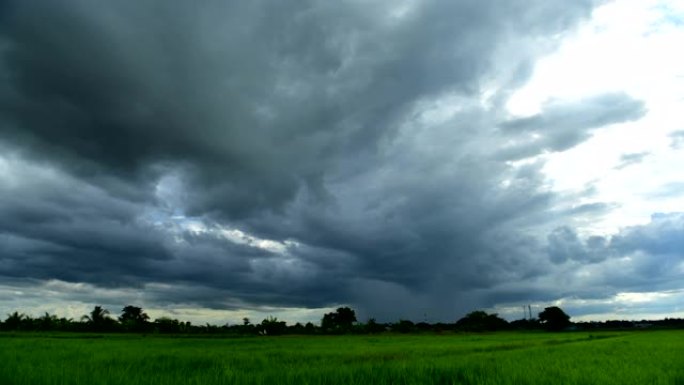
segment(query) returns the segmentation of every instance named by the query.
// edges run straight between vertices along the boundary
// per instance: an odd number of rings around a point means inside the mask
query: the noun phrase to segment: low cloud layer
[[[537,116],[509,117],[504,102],[528,77],[535,59],[555,49],[558,37],[569,33],[592,13],[593,2],[529,1],[483,4],[464,1],[390,2],[207,2],[200,6],[181,2],[125,1],[113,3],[66,0],[40,3],[7,2],[0,18],[0,199],[0,278],[22,287],[55,281],[138,293],[150,307],[193,306],[206,309],[319,308],[349,303],[367,316],[450,319],[472,308],[538,299],[549,300],[606,287],[606,282],[576,279],[576,269],[605,267],[600,276],[613,281],[605,296],[623,289],[672,288],[680,273],[682,216],[655,217],[650,225],[625,229],[611,238],[580,236],[571,224],[575,216],[613,207],[606,203],[558,213],[565,197],[552,191],[545,180],[543,154],[565,151],[586,141],[600,127],[637,120],[648,111],[643,103],[624,93],[608,93],[576,101],[548,102]],[[607,268],[630,257],[633,270]],[[571,284],[563,291],[552,281],[561,275]],[[99,298],[74,295],[74,301],[98,303]],[[645,279],[652,273],[664,277],[657,282]],[[642,159],[633,155],[622,160],[631,164]]]

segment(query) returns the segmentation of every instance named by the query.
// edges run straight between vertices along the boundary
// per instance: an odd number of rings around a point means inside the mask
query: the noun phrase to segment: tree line
[[[289,324],[274,317],[267,317],[259,323],[253,323],[249,318],[245,318],[238,324],[213,325],[209,324],[197,325],[167,317],[161,317],[151,321],[149,317],[141,307],[130,305],[123,307],[119,316],[115,317],[106,309],[101,306],[95,306],[92,311],[77,320],[64,318],[48,313],[36,318],[17,312],[10,313],[5,320],[0,322],[0,331],[55,331],[78,332],[112,332],[182,334],[270,335],[300,334],[304,335],[327,334],[372,334],[388,332],[399,333],[442,332],[483,332],[513,330],[545,330],[552,331],[575,330],[620,329],[655,327],[684,328],[684,319],[667,319],[659,321],[615,321],[572,323],[569,316],[559,307],[548,307],[538,314],[538,318],[526,318],[509,322],[497,315],[478,310],[470,313],[453,323],[433,323],[421,322],[415,323],[409,320],[401,320],[389,323],[381,323],[372,318],[364,322],[358,322],[355,311],[348,307],[341,307],[332,312],[324,314],[319,326],[310,322]]]

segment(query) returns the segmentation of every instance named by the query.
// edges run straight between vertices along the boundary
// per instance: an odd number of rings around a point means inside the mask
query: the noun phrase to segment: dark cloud
[[[555,152],[567,150],[587,140],[591,135],[591,130],[606,125],[636,120],[642,117],[647,112],[644,103],[623,93],[610,93],[574,102],[566,102],[552,101],[546,104],[541,113],[530,117],[520,118],[508,121],[502,124],[502,131],[519,139],[503,149],[502,156],[508,159],[517,160],[537,155],[544,151]]]
[[[554,264],[555,268],[543,267],[544,273],[525,280],[502,282],[488,289],[478,303],[489,306],[517,304],[524,305],[531,303],[543,308],[548,303],[562,299],[562,307],[575,316],[591,314],[623,314],[623,318],[632,319],[631,313],[671,313],[681,297],[669,297],[681,289],[681,284],[684,249],[682,243],[684,217],[681,213],[655,214],[647,224],[624,228],[612,236],[581,235],[569,226],[558,227],[549,233],[543,254]],[[637,301],[632,303],[629,296],[633,294]],[[643,299],[652,298],[654,292],[659,300]],[[510,316],[517,317],[518,313],[514,311]],[[620,296],[628,292],[627,297]]]
[[[334,291],[339,285],[332,263],[317,265],[305,262],[308,251],[298,252],[302,258],[281,264],[287,256],[249,242],[237,242],[223,235],[221,228],[211,227],[194,231],[180,222],[174,225],[160,209],[112,197],[104,190],[70,178],[62,173],[42,167],[22,167],[20,160],[14,159],[10,162],[14,171],[7,180],[19,179],[17,183],[0,186],[0,275],[10,278],[56,279],[69,282],[80,282],[107,287],[136,287],[142,290],[148,283],[164,283],[186,288],[182,290],[166,290],[154,299],[159,303],[188,301],[206,307],[229,307],[236,302],[258,305],[277,304],[284,305],[315,306],[334,301]],[[35,173],[30,180],[23,179],[20,170]],[[308,296],[314,288],[318,296]]]
[[[129,1],[109,2],[67,0],[54,2],[9,2],[0,22],[0,145],[6,150],[0,159],[0,229],[0,275],[17,280],[59,280],[112,288],[138,288],[161,307],[179,303],[221,309],[273,306],[320,307],[350,302],[370,316],[449,318],[476,307],[524,298],[550,298],[565,294],[543,282],[569,264],[600,266],[612,258],[600,250],[625,251],[629,242],[596,238],[582,239],[570,226],[552,230],[549,223],[576,215],[603,212],[613,206],[598,203],[549,214],[559,197],[548,190],[541,161],[515,165],[504,160],[528,158],[544,151],[562,151],[583,142],[600,126],[637,119],[644,114],[644,104],[624,94],[609,94],[571,104],[549,103],[539,116],[503,122],[505,99],[529,76],[531,64],[592,11],[592,2],[520,1],[491,4],[463,1],[429,1],[412,4],[403,16],[392,12],[393,2],[206,2],[199,6],[178,2]]]
[[[682,271],[681,267],[684,260],[684,245],[682,239],[684,232],[684,216],[680,213],[653,215],[650,222],[644,225],[630,227],[623,230],[611,238],[609,246],[621,259],[615,261],[611,270],[602,273],[600,284],[615,288],[616,291],[637,292],[647,292],[677,290],[681,288]]]
[[[0,244],[0,253],[4,262],[0,271],[3,275],[20,277],[51,278],[112,284],[126,283],[133,284],[135,275],[144,271],[149,261],[170,259],[169,251],[164,247],[166,235],[136,220],[136,210],[143,210],[141,206],[109,196],[107,192],[72,179],[47,168],[23,168],[15,161],[11,163],[14,172],[7,178],[11,183],[15,177],[21,181],[0,186],[0,235],[4,239]],[[29,172],[34,174],[27,176],[21,172]]]
[[[606,246],[608,241],[603,237],[595,236],[590,237],[585,241],[581,241],[575,231],[568,227],[559,227],[552,231],[548,238],[548,254],[553,263],[563,263],[569,260],[576,260],[585,263],[593,263],[602,261],[611,255]]]
[[[667,290],[678,289],[681,276],[681,266],[684,260],[684,216],[680,213],[654,214],[650,222],[644,225],[627,227],[611,237],[588,236],[583,239],[571,228],[563,227],[555,229],[549,236],[549,257],[556,263],[564,263],[572,260],[581,264],[590,264],[605,263],[594,266],[600,270],[606,268],[610,269],[594,276],[601,281],[592,283],[614,288],[614,291],[632,291]]]
[[[639,251],[654,255],[664,256],[669,255],[679,258],[684,258],[684,219],[684,214],[678,213],[670,213],[668,214],[653,214],[650,224],[627,228],[612,240],[614,247],[623,252],[634,252]],[[653,261],[660,263],[664,261]]]
[[[41,4],[12,3],[2,28],[5,45],[3,60],[9,89],[2,95],[3,136],[41,156],[58,160],[85,177],[105,173],[130,177],[161,161],[187,167],[187,182],[195,187],[187,209],[198,212],[219,210],[233,217],[267,209],[282,209],[302,186],[319,186],[336,158],[373,153],[378,141],[396,131],[397,121],[414,102],[449,92],[477,95],[488,75],[496,68],[490,60],[505,43],[559,32],[590,11],[588,4],[566,5],[561,3],[489,5],[439,1],[422,3],[402,20],[391,20],[385,6],[368,7],[314,2],[249,3],[211,1],[200,8],[179,2],[135,2],[99,3],[74,0]],[[508,68],[527,64],[534,46],[520,46],[522,55],[509,58]]]

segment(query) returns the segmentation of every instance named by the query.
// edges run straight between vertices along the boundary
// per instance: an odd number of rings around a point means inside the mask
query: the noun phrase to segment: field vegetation
[[[319,325],[308,323],[291,325],[270,316],[255,325],[248,319],[233,325],[198,325],[163,317],[151,321],[142,308],[128,305],[116,319],[105,307],[97,306],[78,320],[61,318],[47,313],[36,318],[17,312],[10,314],[0,325],[0,385],[24,385],[249,384],[636,384],[684,384],[684,320],[675,319],[647,322],[607,321],[599,323],[572,323],[569,316],[558,307],[549,307],[532,319],[531,310],[526,318],[511,322],[483,311],[473,311],[453,323],[416,323],[406,320],[381,324],[372,319],[359,323],[352,308],[343,307],[323,316]]]
[[[443,333],[317,336],[242,337],[145,335],[139,334],[31,333],[0,332],[0,385],[53,385],[220,384],[622,384],[684,384],[684,331],[661,331],[599,332],[551,332]]]

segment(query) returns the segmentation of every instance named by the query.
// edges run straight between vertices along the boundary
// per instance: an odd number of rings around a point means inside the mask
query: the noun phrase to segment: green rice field
[[[604,332],[538,333],[450,334],[355,336],[307,336],[212,338],[124,335],[40,334],[0,334],[0,385],[72,384],[76,385],[189,384],[490,384],[684,384],[684,331],[640,331],[620,333]]]

